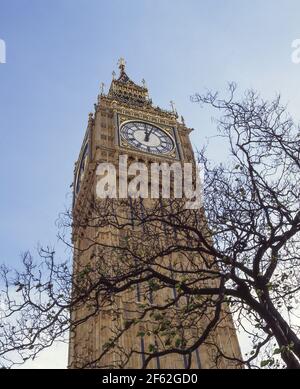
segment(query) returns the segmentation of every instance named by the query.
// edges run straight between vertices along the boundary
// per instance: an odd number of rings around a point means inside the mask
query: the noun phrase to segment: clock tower
[[[144,80],[139,86],[129,78],[125,70],[125,60],[119,59],[119,77],[114,73],[108,93],[104,93],[103,83],[94,112],[89,114],[88,124],[74,172],[73,229],[74,258],[73,271],[73,299],[79,301],[70,312],[73,325],[70,332],[69,353],[69,368],[142,368],[150,353],[160,349],[160,335],[157,331],[157,322],[162,320],[158,310],[147,315],[140,313],[151,307],[167,302],[179,293],[175,287],[171,290],[160,289],[155,296],[155,285],[149,281],[146,288],[142,281],[122,291],[107,293],[106,289],[97,294],[93,281],[103,278],[103,284],[107,284],[108,275],[114,277],[130,273],[130,262],[137,268],[136,259],[125,250],[122,254],[118,252],[118,247],[128,245],[140,236],[142,242],[150,233],[146,230],[135,226],[131,219],[133,213],[122,207],[122,200],[108,199],[99,200],[101,213],[94,199],[98,180],[97,171],[98,163],[107,163],[118,168],[120,156],[126,155],[127,162],[137,162],[146,164],[157,163],[195,163],[189,136],[191,130],[185,124],[183,118],[179,121],[175,106],[171,101],[171,110],[165,110],[153,105]],[[189,358],[183,353],[168,353],[164,356],[152,358],[146,368],[227,368],[238,367],[237,363],[223,358],[216,358],[214,349],[208,341],[191,351]],[[225,354],[232,358],[242,359],[231,315],[229,313],[224,319],[221,326],[213,332],[214,341]],[[179,312],[181,305],[189,303],[178,299],[174,307],[174,311],[165,322],[163,347],[172,345],[173,340],[178,348],[181,344],[172,328],[177,319],[177,327],[182,327],[179,318],[174,312]],[[186,254],[178,252],[167,255],[161,261],[165,264],[170,261],[181,266],[186,260]],[[202,323],[194,324],[188,330],[187,338],[194,339],[201,337]],[[116,213],[123,215],[123,224],[127,219],[131,234],[129,238],[123,234]],[[157,245],[165,238],[158,238]],[[109,216],[110,223],[105,223]],[[92,297],[87,297],[87,290]],[[107,212],[104,218],[103,209]]]

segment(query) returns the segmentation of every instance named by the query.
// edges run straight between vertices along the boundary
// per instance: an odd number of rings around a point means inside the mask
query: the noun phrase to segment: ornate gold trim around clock
[[[126,114],[123,112],[121,113],[117,111],[118,119],[118,130],[120,146],[125,148],[131,150],[142,153],[145,151],[141,151],[128,143],[122,136],[120,132],[122,126],[129,122],[139,121],[144,123],[148,123],[152,124],[157,127],[162,131],[166,133],[171,139],[173,143],[174,147],[171,151],[163,154],[150,152],[146,154],[158,156],[159,157],[164,157],[176,159],[181,157],[179,155],[177,142],[174,130],[171,125],[168,125],[160,122],[160,115],[151,115],[147,114],[147,118],[145,120],[145,113],[139,113],[134,110],[130,110],[133,115]]]
[[[165,131],[169,134],[174,138],[172,127],[173,126],[163,123],[161,123],[161,117],[157,115],[147,115],[147,118],[145,118],[145,113],[132,112],[132,116],[127,114],[122,113],[118,113],[119,117],[119,122],[120,128],[125,122],[134,121],[139,121],[147,123],[150,123],[158,127],[163,131]]]
[[[134,122],[140,122],[148,124],[152,124],[158,128],[162,131],[167,133],[167,135],[171,137],[174,144],[174,147],[176,147],[176,144],[175,139],[173,134],[173,130],[168,126],[148,120],[136,118],[133,118],[126,120],[119,123],[119,129],[120,131],[121,127],[127,123]]]

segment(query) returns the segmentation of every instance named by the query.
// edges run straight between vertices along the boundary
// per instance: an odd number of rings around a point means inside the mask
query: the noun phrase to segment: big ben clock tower
[[[205,323],[190,317],[181,316],[184,309],[190,302],[185,298],[180,298],[180,291],[177,287],[171,288],[155,284],[145,269],[145,257],[148,265],[155,272],[160,265],[169,272],[171,261],[175,275],[177,266],[183,267],[187,260],[187,254],[179,251],[160,255],[161,262],[153,254],[168,238],[168,231],[161,228],[160,223],[155,221],[155,234],[143,223],[135,223],[132,218],[137,206],[131,199],[125,201],[111,198],[96,200],[96,189],[98,181],[97,168],[100,163],[107,163],[118,170],[120,156],[126,156],[127,163],[134,162],[143,163],[147,166],[152,163],[176,163],[193,162],[194,158],[189,136],[191,130],[186,127],[183,118],[180,122],[173,104],[170,112],[154,106],[150,98],[144,81],[139,86],[129,78],[125,70],[125,61],[120,58],[119,65],[120,74],[117,79],[114,72],[109,91],[106,95],[102,87],[94,112],[90,114],[87,128],[75,168],[74,180],[73,225],[74,260],[73,273],[73,298],[75,302],[71,311],[72,324],[69,347],[69,368],[76,368],[211,368],[229,368],[238,366],[233,360],[242,358],[230,313],[225,317],[221,326],[213,331],[214,342],[208,341],[193,349],[188,356],[184,353],[164,352],[153,358],[148,357],[156,351],[166,350],[172,348],[182,348],[201,336]],[[214,343],[230,359],[216,358]],[[151,206],[151,200],[144,199],[141,214]],[[163,304],[169,304],[171,309],[162,311]],[[142,247],[149,239],[150,245]],[[183,324],[190,319],[188,326]]]

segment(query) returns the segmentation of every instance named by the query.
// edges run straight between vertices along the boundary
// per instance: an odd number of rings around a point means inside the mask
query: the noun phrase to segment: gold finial
[[[100,94],[103,95],[104,94],[104,90],[105,84],[102,82],[100,85]]]
[[[114,70],[112,73],[113,80],[115,80],[116,74],[116,72]]]
[[[119,70],[120,68],[121,72],[124,72],[126,63],[125,59],[122,57],[121,57],[118,62]]]

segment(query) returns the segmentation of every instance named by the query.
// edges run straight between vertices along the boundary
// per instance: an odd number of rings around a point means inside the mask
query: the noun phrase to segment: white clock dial
[[[175,147],[174,142],[170,136],[161,129],[149,123],[133,121],[132,122],[128,122],[121,126],[120,134],[122,138],[126,140],[129,144],[138,149],[142,151],[151,153],[160,154],[167,154],[171,152]]]

